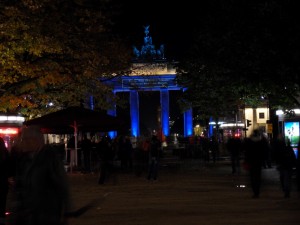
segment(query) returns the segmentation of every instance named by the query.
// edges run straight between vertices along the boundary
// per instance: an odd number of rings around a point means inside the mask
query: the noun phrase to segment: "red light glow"
[[[239,138],[241,135],[242,134],[236,133],[235,132],[234,137]]]
[[[0,134],[6,134],[4,135],[14,134],[18,134],[18,128],[0,128]]]

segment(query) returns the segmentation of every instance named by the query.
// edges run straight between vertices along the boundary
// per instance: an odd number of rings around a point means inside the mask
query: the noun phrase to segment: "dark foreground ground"
[[[228,225],[242,224],[261,225],[271,224],[276,225],[300,224],[300,197],[294,185],[290,199],[284,199],[278,181],[278,174],[275,168],[263,169],[263,182],[261,195],[260,199],[252,199],[252,193],[248,184],[248,174],[243,170],[240,176],[232,176],[229,163],[225,161],[218,162],[214,165],[193,161],[183,162],[179,168],[172,168],[162,167],[158,182],[150,182],[145,179],[145,174],[138,178],[132,173],[122,173],[118,174],[116,182],[112,179],[106,185],[97,185],[98,174],[71,174],[70,179],[74,204],[74,209],[96,198],[105,198],[94,207],[81,217],[71,220],[69,224],[76,225],[188,225],[217,225],[221,224]]]
[[[229,162],[223,161],[207,164],[195,161],[183,162],[178,168],[161,167],[159,178],[157,182],[150,182],[145,179],[145,173],[138,177],[133,173],[118,173],[116,180],[112,179],[103,185],[97,185],[98,174],[87,174],[75,173],[69,174],[74,210],[96,199],[101,199],[92,208],[80,217],[68,220],[70,225],[222,225],[279,225],[300,224],[300,195],[296,191],[295,185],[289,199],[284,199],[278,181],[278,174],[275,168],[263,169],[263,181],[260,199],[251,199],[252,193],[249,186],[247,172],[243,170],[239,176],[231,175]]]

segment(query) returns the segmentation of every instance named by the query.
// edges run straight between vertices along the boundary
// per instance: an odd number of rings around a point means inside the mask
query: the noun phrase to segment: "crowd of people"
[[[281,133],[278,137],[271,141],[266,134],[255,129],[250,137],[242,139],[238,136],[233,136],[229,138],[226,145],[227,149],[230,154],[231,158],[232,174],[240,174],[241,162],[244,168],[249,174],[250,182],[253,193],[253,198],[259,198],[262,181],[262,169],[272,168],[272,161],[275,165],[277,170],[278,170],[281,187],[285,197],[289,199],[292,185],[292,178],[293,174],[296,174],[297,186],[298,191],[300,191],[300,161],[299,157],[297,158],[288,138],[286,140]],[[298,145],[298,153],[299,151],[299,143]]]
[[[147,173],[146,178],[150,180],[156,180],[158,175],[159,159],[162,155],[162,143],[156,135],[140,140],[134,148],[130,137],[125,135],[121,135],[113,139],[112,139],[106,134],[98,138],[96,142],[92,136],[88,137],[84,134],[77,144],[77,170],[79,170],[83,173],[95,173],[99,172],[98,184],[104,184],[109,181],[117,182],[117,172],[134,172],[137,176],[141,176],[143,173]],[[71,151],[75,152],[74,136],[69,139],[67,146],[68,152],[66,160],[71,163],[74,158],[71,154]]]
[[[65,152],[58,148],[45,144],[44,136],[38,127],[23,127],[9,152],[2,137],[0,140],[0,225],[4,225],[9,218],[9,225],[51,225],[62,225],[67,224],[68,218],[74,214],[71,210],[71,204],[67,172],[64,166]],[[241,171],[241,164],[249,173],[250,182],[253,193],[253,198],[259,198],[262,180],[262,168],[271,168],[273,162],[278,170],[281,187],[285,198],[289,198],[292,187],[292,176],[296,170],[298,192],[300,189],[300,159],[295,154],[289,140],[280,135],[271,142],[266,135],[255,129],[250,137],[242,139],[238,136],[233,136],[228,139],[226,145],[231,161],[232,174],[239,175]],[[146,170],[145,178],[150,181],[156,181],[158,177],[160,159],[162,155],[162,143],[156,135],[145,139],[134,148],[129,137],[121,136],[113,140],[107,135],[102,136],[99,142],[94,143],[84,134],[78,145],[82,152],[82,172],[92,172],[91,152],[95,150],[99,175],[97,183],[103,185],[111,179],[115,185],[117,181],[115,161],[120,161],[120,170],[127,172],[135,171],[137,176],[141,176]],[[11,214],[7,220],[6,210],[7,196],[10,188],[13,194]],[[204,143],[211,152],[218,152],[218,140],[213,136],[209,142]],[[74,138],[69,140],[68,147],[73,147]],[[217,155],[212,154],[213,163],[217,161]]]

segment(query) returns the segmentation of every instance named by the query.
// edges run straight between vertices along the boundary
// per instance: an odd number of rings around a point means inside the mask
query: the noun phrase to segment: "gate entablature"
[[[146,63],[135,63],[130,71],[129,75],[119,76],[107,82],[110,85],[114,87],[114,91],[130,91],[134,89],[137,89],[141,91],[145,91],[158,90],[162,88],[167,88],[170,90],[179,90],[182,88],[177,84],[176,77],[176,73],[173,65],[168,65],[168,62],[150,63]]]
[[[123,76],[115,80],[110,81],[114,88],[115,93],[116,92],[123,92],[135,90],[144,91],[158,91],[161,89],[166,88],[169,90],[180,90],[182,89],[177,83],[175,79],[177,75],[161,75],[157,76],[146,76],[148,77],[140,76]]]

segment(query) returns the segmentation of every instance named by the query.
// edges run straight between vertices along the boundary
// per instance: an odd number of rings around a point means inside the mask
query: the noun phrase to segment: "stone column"
[[[136,137],[140,136],[139,121],[139,98],[138,91],[130,91],[130,107],[131,125],[131,136]]]
[[[192,108],[189,109],[184,112],[184,137],[188,137],[192,135],[193,135],[193,121]],[[187,90],[185,87],[183,90],[183,92]]]
[[[192,113],[192,109],[190,109],[184,112],[184,137],[188,137],[192,135],[193,135],[193,122]]]
[[[94,106],[95,108],[94,103],[94,98],[91,94],[89,98],[90,109],[94,110]]]
[[[165,137],[168,136],[169,136],[169,91],[166,89],[162,89],[164,90],[160,90],[160,96],[161,114],[161,123],[162,133]]]
[[[113,104],[111,109],[107,110],[107,114],[112,116],[116,116],[117,114],[116,108],[116,104]],[[108,134],[110,137],[110,138],[114,139],[113,138],[117,137],[117,131],[109,131]],[[115,95],[115,92],[112,93]]]

